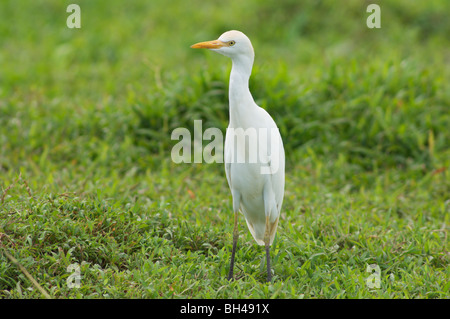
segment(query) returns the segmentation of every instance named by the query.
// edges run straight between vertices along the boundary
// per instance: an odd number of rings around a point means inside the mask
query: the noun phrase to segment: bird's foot
[[[234,281],[233,271],[230,269],[229,273],[227,277],[227,280],[230,281]]]

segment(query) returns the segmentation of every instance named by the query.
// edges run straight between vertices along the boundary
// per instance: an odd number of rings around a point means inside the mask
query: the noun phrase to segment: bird
[[[267,273],[267,282],[272,282],[272,274],[270,260],[270,247],[273,242],[277,228],[284,195],[285,179],[285,154],[282,138],[276,123],[266,110],[256,104],[249,89],[249,79],[251,75],[255,56],[251,41],[243,32],[233,30],[222,33],[217,40],[195,43],[190,48],[199,49],[209,49],[232,59],[232,65],[229,82],[229,124],[226,131],[224,153],[225,172],[228,184],[231,191],[234,216],[233,243],[228,279],[233,281],[233,273],[237,243],[239,235],[238,226],[238,218],[239,212],[243,214],[250,232],[258,245],[265,246]]]

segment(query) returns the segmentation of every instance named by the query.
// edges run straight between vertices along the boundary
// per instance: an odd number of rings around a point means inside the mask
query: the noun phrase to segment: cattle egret
[[[224,33],[216,40],[194,44],[190,48],[202,48],[209,49],[231,58],[232,62],[229,87],[229,123],[225,140],[225,170],[228,183],[232,193],[234,216],[233,245],[228,280],[233,279],[233,272],[235,255],[238,236],[238,215],[239,211],[244,215],[249,229],[257,243],[265,246],[267,265],[267,281],[270,282],[272,277],[270,263],[270,246],[274,239],[279,219],[284,194],[285,172],[285,158],[283,145],[280,133],[274,121],[268,113],[256,104],[249,89],[249,81],[254,60],[254,50],[248,37],[240,31],[233,30]]]

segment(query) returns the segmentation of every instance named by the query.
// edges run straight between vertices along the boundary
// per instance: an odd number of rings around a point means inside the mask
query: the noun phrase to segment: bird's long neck
[[[251,115],[255,107],[257,107],[249,90],[249,79],[251,74],[253,63],[253,57],[242,57],[241,59],[232,59],[232,69],[230,74],[229,95],[230,126],[235,128],[240,127],[246,128],[250,125],[246,121],[246,119],[252,119]]]

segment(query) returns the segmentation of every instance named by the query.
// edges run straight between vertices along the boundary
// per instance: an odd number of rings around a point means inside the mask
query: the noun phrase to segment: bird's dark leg
[[[267,282],[271,282],[272,276],[271,272],[270,257],[270,248],[269,244],[266,244],[265,246],[267,262]]]
[[[269,223],[269,216],[266,216],[266,221],[264,239],[266,253],[267,271],[267,282],[271,282],[272,276],[271,272],[270,257],[270,244]]]
[[[233,240],[232,254],[231,256],[229,272],[228,276],[228,280],[232,280],[233,278],[233,272],[235,256],[236,249],[238,237],[238,213],[239,212],[235,211],[234,216],[234,221]]]

